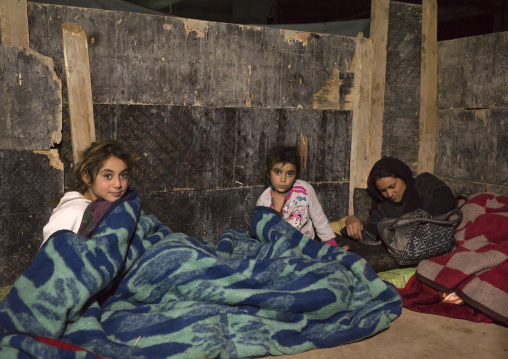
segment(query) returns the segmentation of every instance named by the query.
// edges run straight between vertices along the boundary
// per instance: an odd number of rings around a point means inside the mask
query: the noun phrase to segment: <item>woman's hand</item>
[[[287,194],[274,191],[273,192],[272,197],[271,197],[273,208],[274,209],[280,213],[281,213],[285,200],[286,195]]]
[[[363,228],[363,226],[360,220],[355,216],[349,216],[346,220],[345,224],[346,224],[347,235],[355,239],[359,240],[363,237],[361,232]]]

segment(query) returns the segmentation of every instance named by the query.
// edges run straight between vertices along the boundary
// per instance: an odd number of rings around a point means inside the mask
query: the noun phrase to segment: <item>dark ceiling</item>
[[[154,10],[176,16],[204,20],[245,24],[270,25],[318,23],[370,18],[371,0],[319,0],[315,1],[301,0],[156,0],[128,0],[128,2]],[[438,41],[504,31],[508,31],[508,0],[438,0]],[[423,0],[403,0],[399,2],[421,4]]]

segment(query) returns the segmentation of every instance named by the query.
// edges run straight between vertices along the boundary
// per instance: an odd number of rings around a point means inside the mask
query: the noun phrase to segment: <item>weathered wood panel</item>
[[[470,182],[487,187],[491,185],[506,186],[502,193],[508,193],[508,109],[497,109],[471,110],[456,109],[438,111],[438,136],[436,146],[436,174],[450,179]]]
[[[61,90],[61,82],[54,72],[52,59],[38,54],[31,50],[15,47],[0,47],[0,149],[11,149],[15,150],[32,149],[47,149],[61,141],[61,113],[62,109]]]
[[[373,51],[373,45],[370,39],[363,38],[363,34],[359,34],[357,38],[355,75],[354,98],[354,104],[352,124],[350,167],[349,215],[354,214],[353,197],[355,188],[365,188],[368,175],[371,169],[374,155],[371,151],[371,144],[373,140],[373,134],[371,110]]]
[[[61,24],[71,21],[82,27],[87,35],[96,136],[97,140],[116,138],[140,156],[140,170],[131,183],[138,189],[147,213],[153,213],[174,230],[183,231],[200,239],[217,239],[227,228],[236,227],[247,231],[256,199],[268,183],[262,169],[268,149],[279,141],[299,145],[304,140],[308,149],[307,165],[300,177],[314,184],[327,214],[334,220],[346,215],[349,171],[352,96],[355,38],[197,21],[167,17],[28,3],[30,48],[53,60],[53,77],[64,80],[58,93],[59,104],[68,102],[65,75]],[[65,106],[49,119],[30,118],[26,126],[36,126],[35,120],[47,129],[47,123],[62,120],[62,143],[57,145],[65,170],[31,167],[24,175],[47,179],[55,189],[47,194],[62,190],[64,180],[68,181],[72,162],[72,149],[69,125],[69,107]],[[18,212],[31,214],[31,201],[21,202],[19,211],[8,211],[1,221],[12,220],[2,238],[17,234],[20,228],[28,228],[23,215],[15,216]],[[31,232],[23,243],[40,243],[40,234],[52,208],[45,199]],[[25,268],[19,264],[11,274],[0,274],[10,282]],[[20,192],[28,187],[13,178],[12,185]],[[45,87],[39,92],[41,101],[48,101]],[[8,98],[16,98],[16,91],[8,89]],[[7,260],[2,252],[0,259],[3,264]],[[36,252],[25,252],[30,259]],[[11,171],[14,178],[23,174]]]
[[[422,5],[413,5],[391,1],[390,6],[387,49],[386,78],[385,102],[383,122],[383,134],[382,155],[396,157],[403,161],[415,171],[417,168],[419,145],[420,78],[421,74],[421,33],[422,29],[421,18]]]
[[[438,43],[438,109],[461,108],[479,108],[508,107],[508,32],[504,32],[480,36],[458,39]]]
[[[29,43],[28,28],[27,15],[26,10],[27,4],[26,0],[4,0],[0,2],[0,28],[1,42],[3,46],[11,46],[28,48]]]
[[[71,121],[71,134],[73,146],[73,162],[78,163],[81,158],[81,153],[87,149],[96,140],[93,113],[93,108],[91,87],[87,37],[83,30],[75,23],[64,23],[62,25],[64,58],[69,108]]]
[[[499,33],[442,42],[438,43],[438,99],[437,122],[438,137],[436,143],[436,174],[446,179],[455,192],[470,194],[483,191],[491,191],[508,195],[508,32]]]
[[[0,258],[0,286],[10,285],[28,266],[32,261],[39,248],[42,238],[42,230],[49,218],[52,209],[50,205],[51,201],[58,197],[63,187],[63,171],[57,158],[51,158],[50,154],[36,153],[30,151],[0,150],[0,242],[1,253]]]
[[[423,0],[422,5],[422,26],[421,67],[420,110],[419,150],[418,161],[418,173],[427,172],[434,172],[436,134],[437,85],[437,0]]]
[[[146,200],[156,199],[157,203],[146,203],[148,212],[161,216],[161,220],[179,231],[189,229],[191,235],[198,235],[204,238],[217,238],[228,225],[233,225],[238,221],[244,225],[241,229],[245,230],[258,196],[269,183],[264,172],[265,159],[269,149],[278,142],[282,142],[299,146],[302,135],[306,138],[308,150],[307,168],[302,168],[301,178],[315,184],[318,195],[326,201],[322,204],[327,214],[336,219],[346,215],[348,206],[349,168],[351,125],[351,111],[325,111],[284,109],[248,109],[150,105],[94,105],[97,139],[101,141],[110,138],[116,138],[140,157],[138,173],[133,177],[132,184]],[[66,177],[69,178],[72,159],[70,137],[66,135],[69,131],[68,111],[64,105],[63,118],[64,138],[62,154],[66,169]],[[231,197],[219,203],[217,199]],[[236,203],[232,203],[238,195],[240,200]],[[168,208],[179,209],[168,212]],[[196,226],[196,220],[203,223]],[[231,205],[236,209],[231,212]]]
[[[372,44],[372,84],[370,109],[371,115],[370,127],[369,131],[366,135],[370,144],[369,151],[369,168],[373,163],[382,154],[383,138],[383,128],[386,84],[387,60],[388,25],[390,14],[390,0],[371,1],[371,29],[370,29]]]
[[[257,199],[266,186],[257,187],[247,187],[225,190],[155,192],[141,195],[142,207],[146,213],[153,213],[174,232],[182,232],[201,240],[217,241],[226,230],[232,228],[250,232],[250,224]],[[344,216],[338,203],[347,204],[348,188],[348,183],[318,183],[313,184],[324,210],[330,221],[337,220]]]
[[[202,21],[168,17],[36,4],[30,3],[28,12],[30,35],[30,47],[54,59],[57,73],[62,77],[63,65],[61,24],[65,22],[76,22],[88,34],[92,89],[94,103],[134,103],[211,106],[290,108],[313,108],[313,96],[333,78],[334,69],[342,73],[351,72],[355,48],[354,38]],[[337,103],[347,104],[352,90],[352,83],[347,81],[340,95],[348,98]]]
[[[306,180],[318,182],[347,181],[349,177],[349,167],[351,124],[351,113],[347,111],[323,111],[305,110],[211,108],[180,106],[94,105],[97,139],[117,138],[133,149],[142,159],[140,179],[143,192],[170,190],[174,188],[185,188],[198,190],[258,185],[266,183],[263,168],[268,150],[278,142],[298,145],[302,135],[307,138],[308,154],[307,168],[302,170],[302,175]]]

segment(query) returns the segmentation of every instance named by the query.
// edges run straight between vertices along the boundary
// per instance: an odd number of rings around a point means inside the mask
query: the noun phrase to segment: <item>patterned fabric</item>
[[[206,241],[202,242],[181,233],[174,233],[153,216],[147,216],[140,209],[140,202],[135,190],[122,200],[115,201],[88,240],[69,231],[58,231],[40,250],[32,264],[16,282],[9,293],[0,303],[0,358],[62,358],[95,357],[92,353],[109,358],[242,358],[299,353],[311,349],[331,347],[363,339],[386,329],[401,313],[401,300],[395,288],[383,282],[363,259],[352,253],[308,239],[288,224],[274,211],[265,207],[255,209],[252,224],[253,239],[246,232],[228,230],[216,244]],[[89,352],[70,350],[76,346]]]
[[[495,320],[508,325],[508,236],[508,197],[492,193],[480,193],[471,197],[461,208],[464,218],[456,232],[457,248],[449,254],[422,261],[418,266],[415,278],[401,293],[404,300],[404,306],[412,310],[478,321],[490,321]],[[465,302],[465,306],[443,303],[441,293],[450,293],[454,292]]]
[[[384,219],[378,223],[378,228],[382,239],[388,248],[388,252],[394,258],[396,262],[402,265],[417,265],[421,260],[445,254],[451,252],[455,245],[454,233],[456,228],[462,220],[462,213],[458,210],[454,210],[446,214],[433,217],[422,209],[418,209],[394,219]],[[454,214],[455,219],[447,219]]]

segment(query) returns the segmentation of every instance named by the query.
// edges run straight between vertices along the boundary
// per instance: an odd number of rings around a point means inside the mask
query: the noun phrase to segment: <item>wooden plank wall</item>
[[[446,181],[457,194],[470,194],[478,192],[490,191],[508,195],[508,66],[508,32],[445,41],[438,43],[438,96],[436,126],[436,156],[435,173]]]
[[[417,173],[420,132],[420,92],[421,76],[422,6],[390,1],[387,49],[385,103],[383,117],[383,139],[381,156],[394,156],[406,163],[413,171]]]
[[[0,118],[0,286],[12,284],[32,260],[39,248],[42,228],[47,221],[52,209],[49,203],[63,190],[63,163],[59,160],[58,150],[50,147],[62,141],[62,101],[61,97],[62,85],[60,78],[56,75],[52,58],[43,55],[29,48],[27,9],[26,1],[6,0],[0,2],[1,43],[0,50],[0,91],[1,95]]]
[[[420,92],[422,57],[422,6],[383,0],[372,1],[371,30],[372,37],[368,39],[358,38],[357,43],[357,70],[355,76],[355,112],[353,118],[353,130],[351,160],[350,204],[349,213],[353,213],[352,199],[354,188],[366,188],[368,175],[373,164],[383,156],[393,156],[407,163],[416,173],[418,169],[420,140],[423,136],[419,130],[431,127],[433,117],[420,117]],[[427,88],[424,95],[430,98],[435,97],[435,88]],[[433,158],[432,147],[426,152],[425,158]],[[425,78],[431,78],[432,74],[425,73]],[[437,16],[429,13],[428,17]],[[426,147],[432,139],[426,136],[429,140]]]
[[[248,230],[256,199],[268,184],[262,169],[268,148],[281,141],[307,148],[307,161],[301,177],[313,184],[330,219],[336,219],[346,215],[348,206],[350,143],[352,117],[355,38],[197,21],[167,17],[28,3],[29,46],[31,52],[52,60],[50,77],[63,80],[57,93],[61,111],[51,116],[59,125],[59,140],[36,144],[13,153],[9,146],[0,150],[2,173],[2,221],[1,247],[10,249],[0,255],[0,285],[10,284],[26,267],[36,253],[42,230],[52,208],[49,201],[58,197],[68,179],[73,160],[73,149],[70,126],[72,96],[66,75],[62,24],[71,22],[83,29],[88,47],[93,113],[97,141],[115,138],[140,156],[140,170],[132,182],[140,194],[145,212],[155,214],[175,231],[182,231],[200,239],[216,240],[228,228]],[[23,120],[28,127],[51,122],[27,115]],[[25,107],[31,104],[28,97],[17,97]],[[27,184],[30,179],[31,198],[25,198]],[[16,74],[15,61],[7,73]],[[46,91],[39,91],[43,101]],[[12,99],[16,93],[9,89]]]

